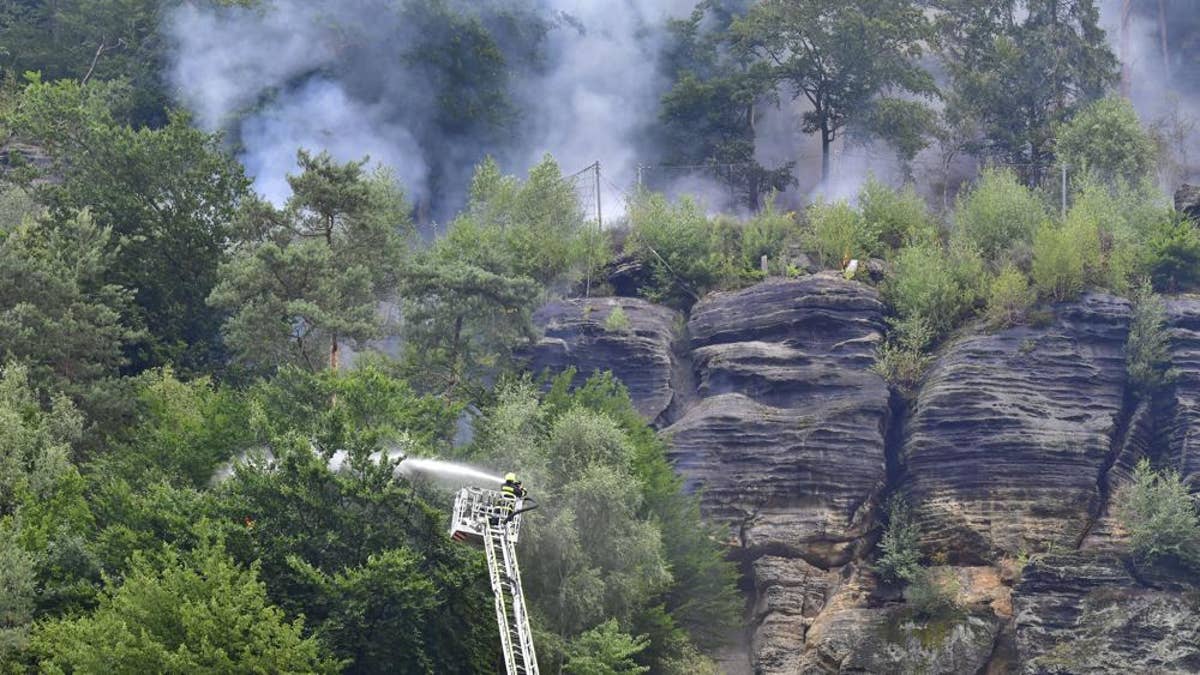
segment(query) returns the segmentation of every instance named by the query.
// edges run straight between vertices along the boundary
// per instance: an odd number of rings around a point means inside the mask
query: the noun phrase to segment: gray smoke
[[[498,157],[507,172],[522,172],[550,152],[568,174],[599,159],[603,167],[605,204],[618,205],[621,191],[634,183],[642,137],[656,121],[659,98],[667,85],[657,66],[665,19],[691,10],[692,0],[501,0],[475,3],[451,0],[448,6],[475,16],[495,37],[509,67],[508,91],[514,120],[507,128],[449,128],[439,106],[439,75],[412,59],[412,51],[434,37],[407,23],[404,4],[438,5],[424,0],[271,0],[256,8],[221,8],[185,3],[167,17],[166,33],[174,51],[169,76],[181,100],[207,129],[228,131],[259,191],[276,202],[288,195],[284,176],[295,168],[295,149],[327,150],[342,161],[367,156],[393,168],[409,194],[419,199],[436,198],[441,216],[457,210],[473,166],[488,152]],[[509,16],[537,17],[547,29],[543,39],[506,28]]]
[[[1123,55],[1121,47],[1122,13],[1123,0],[1104,0],[1101,5],[1101,25],[1105,29],[1110,47],[1119,58],[1123,57],[1130,72],[1130,97],[1142,120],[1166,141],[1167,159],[1160,178],[1164,188],[1173,191],[1181,181],[1200,179],[1200,92],[1195,89],[1195,72],[1185,72],[1180,64],[1170,64],[1165,60],[1162,47],[1158,11],[1163,10],[1163,22],[1168,33],[1169,52],[1176,52],[1178,45],[1172,42],[1172,32],[1185,28],[1195,31],[1195,0],[1167,0],[1163,2],[1134,2],[1129,24],[1128,52]],[[1174,40],[1186,39],[1183,35],[1175,34]],[[1182,26],[1190,20],[1192,26]]]

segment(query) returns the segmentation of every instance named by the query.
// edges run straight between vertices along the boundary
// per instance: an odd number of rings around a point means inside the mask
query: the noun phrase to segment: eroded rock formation
[[[706,516],[727,525],[749,589],[746,641],[722,663],[729,673],[951,673],[1200,672],[1200,592],[1175,570],[1150,578],[1129,560],[1124,534],[1112,512],[1113,495],[1126,483],[1138,458],[1151,454],[1200,482],[1200,314],[1200,298],[1178,297],[1167,303],[1175,386],[1152,401],[1137,399],[1126,382],[1124,349],[1132,310],[1125,299],[1098,293],[1052,309],[1037,325],[998,331],[969,328],[942,348],[913,402],[905,406],[869,368],[886,328],[880,298],[872,288],[825,273],[792,280],[774,279],[740,291],[710,294],[694,307],[686,324],[676,312],[626,297],[568,301],[546,307],[536,315],[547,335],[529,355],[533,369],[613,370],[629,387],[638,408],[670,440],[672,457],[691,488],[701,488]],[[879,497],[892,491],[907,495],[922,529],[926,558],[956,596],[956,611],[934,618],[918,616],[897,585],[883,584],[870,565],[880,517]],[[619,305],[629,325],[608,320]]]

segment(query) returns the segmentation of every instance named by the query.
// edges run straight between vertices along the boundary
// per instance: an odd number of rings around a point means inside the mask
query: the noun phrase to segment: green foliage
[[[1129,183],[1137,183],[1154,170],[1156,157],[1154,141],[1141,124],[1131,102],[1123,97],[1110,96],[1088,104],[1058,130],[1055,146],[1059,162],[1067,164],[1075,172],[1092,171],[1109,184],[1122,180]]]
[[[572,181],[563,178],[558,164],[547,154],[541,162],[530,170],[526,181],[502,174],[496,162],[489,157],[477,167],[471,184],[469,209],[461,218],[471,218],[483,246],[491,247],[502,267],[490,271],[507,276],[531,278],[543,285],[581,279],[589,266],[597,268],[605,262],[606,237],[597,231],[594,223],[587,223]]]
[[[576,637],[567,647],[567,659],[562,671],[576,675],[632,675],[648,672],[650,668],[637,665],[634,658],[648,646],[648,639],[644,636],[633,637],[621,631],[616,621],[610,619]]]
[[[943,618],[951,614],[958,608],[957,597],[960,589],[960,585],[954,575],[954,568],[920,568],[904,591],[905,600],[918,617],[926,620]]]
[[[606,331],[620,333],[628,333],[630,330],[630,323],[628,317],[619,304],[612,308],[605,320],[604,326]]]
[[[504,265],[494,263],[494,249],[489,249],[472,221],[459,219],[448,234],[403,273],[400,289],[403,300],[405,349],[405,368],[414,382],[426,389],[457,400],[470,397],[472,383],[508,365],[515,349],[533,338],[532,312],[539,297],[539,286],[531,278],[506,276]]]
[[[1075,298],[1081,291],[1085,282],[1085,268],[1089,254],[1095,250],[1089,247],[1091,240],[1077,241],[1075,229],[1057,225],[1047,220],[1038,231],[1034,244],[1032,275],[1034,286],[1041,297],[1054,302],[1059,302]]]
[[[648,299],[675,307],[689,307],[705,293],[718,284],[721,262],[714,250],[711,225],[699,204],[690,198],[684,198],[673,204],[662,194],[643,193],[629,203],[630,236],[626,244],[627,250],[642,261],[651,271],[651,280],[638,291]]]
[[[796,236],[797,232],[794,214],[779,211],[773,199],[768,199],[763,209],[741,226],[740,233],[741,262],[744,269],[754,270],[760,268],[762,256],[767,256],[769,260],[778,261],[787,243]]]
[[[215,538],[186,556],[170,549],[163,552],[161,569],[142,556],[136,556],[122,583],[109,578],[96,611],[83,617],[54,620],[38,626],[32,641],[33,650],[42,658],[41,667],[49,672],[97,672],[114,668],[139,672],[337,672],[337,664],[326,656],[316,639],[302,637],[302,621],[286,622],[281,611],[268,603],[264,586],[258,579],[257,568],[241,569],[229,559],[220,540]]]
[[[879,375],[902,395],[909,398],[915,395],[917,386],[932,359],[924,350],[937,338],[928,320],[920,316],[912,316],[905,319],[892,320],[892,330],[887,341],[879,346],[871,370]]]
[[[876,223],[868,224],[860,213],[845,201],[829,203],[818,201],[808,207],[807,213],[809,246],[817,253],[825,267],[840,267],[844,261],[852,259],[865,259],[879,250],[880,245],[878,231],[870,227]]]
[[[884,288],[886,297],[902,320],[919,319],[925,323],[934,339],[944,335],[963,317],[969,314],[982,295],[986,274],[979,256],[970,249],[958,244],[945,251],[940,245],[909,245],[897,254],[893,277]]]
[[[1200,567],[1200,521],[1193,498],[1175,471],[1156,472],[1144,457],[1135,468],[1132,482],[1118,493],[1117,512],[1123,525],[1130,535],[1130,546],[1135,555],[1144,560],[1172,559],[1196,567]]]
[[[886,504],[887,526],[878,544],[879,554],[875,564],[875,570],[887,581],[896,582],[900,581],[911,582],[917,579],[921,571],[920,532],[917,526],[913,521],[911,511],[904,497],[898,494],[892,496]]]
[[[955,218],[958,231],[979,250],[984,259],[995,265],[1002,263],[1017,249],[1031,242],[1040,225],[1047,216],[1045,208],[1037,196],[1019,182],[1015,174],[1007,170],[985,169],[971,190],[959,197]]]
[[[137,380],[138,423],[128,432],[128,438],[109,455],[101,458],[113,472],[139,483],[155,475],[195,487],[202,487],[208,483],[217,464],[226,459],[236,450],[250,445],[249,412],[238,394],[227,388],[217,389],[208,377],[182,382],[170,368],[143,373]]]
[[[697,501],[681,493],[681,482],[665,459],[665,446],[632,406],[625,389],[608,374],[596,376],[572,392],[570,370],[555,381],[541,404],[528,384],[516,383],[499,389],[496,403],[477,425],[476,451],[498,465],[520,466],[524,482],[544,504],[526,524],[522,541],[529,551],[525,586],[550,647],[539,650],[543,661],[551,665],[565,657],[572,637],[611,618],[648,636],[644,663],[651,665],[689,659],[690,641],[707,648],[724,644],[739,612],[734,571],[714,542],[715,532],[700,524]]]
[[[870,176],[859,193],[859,203],[865,230],[876,234],[884,246],[897,251],[907,244],[934,244],[939,238],[937,228],[933,222],[923,199],[919,196],[911,182],[898,190]]]
[[[220,315],[205,302],[217,279],[217,269],[224,256],[235,210],[250,185],[240,165],[222,149],[220,138],[193,128],[185,114],[172,114],[161,129],[135,128],[119,123],[117,113],[128,99],[128,90],[118,85],[94,83],[83,85],[73,81],[43,82],[35,76],[21,94],[10,121],[17,137],[35,142],[49,152],[54,164],[47,172],[62,179],[43,181],[34,188],[38,199],[49,207],[53,219],[61,225],[88,207],[98,228],[111,231],[115,246],[113,262],[104,269],[103,282],[133,289],[138,321],[148,332],[131,356],[136,369],[172,363],[185,374],[218,366],[225,358],[219,334]]]
[[[1193,288],[1200,284],[1200,234],[1194,224],[1182,217],[1171,215],[1154,221],[1149,232],[1145,236],[1145,242],[1141,251],[1140,267],[1151,279],[1155,288],[1164,291],[1172,291]]]
[[[1117,61],[1099,24],[1099,7],[1093,0],[1017,0],[1001,8],[990,2],[939,2],[942,54],[951,82],[948,118],[968,121],[966,149],[980,156],[1023,167],[1023,176],[1036,184],[1054,161],[1055,127],[1091,101],[1099,98],[1116,79]],[[990,260],[991,250],[983,251]],[[1024,235],[1032,236],[1032,227]]]
[[[14,667],[28,645],[28,638],[35,608],[36,578],[35,562],[33,556],[21,547],[17,539],[15,530],[7,520],[0,520],[0,672],[9,672],[5,666],[13,667],[13,672],[20,672]]]
[[[8,232],[14,229],[28,218],[36,218],[42,215],[42,209],[33,199],[28,191],[16,185],[10,185],[0,182],[0,233]]]
[[[1028,310],[1036,300],[1036,293],[1031,287],[1026,275],[1014,266],[1008,264],[991,281],[987,299],[986,316],[990,325],[999,329],[1022,323]]]
[[[790,91],[794,98],[804,97],[813,107],[802,116],[802,131],[819,134],[823,149],[823,179],[829,177],[829,147],[846,126],[883,99],[904,98],[902,94],[931,95],[936,89],[931,76],[917,64],[927,40],[933,37],[930,23],[922,9],[904,0],[801,0],[794,2],[756,4],[730,27],[736,51],[763,62],[763,75],[780,90]]]
[[[97,225],[87,210],[59,222],[27,219],[10,231],[0,234],[0,347],[4,357],[27,363],[30,378],[41,390],[65,392],[96,417],[120,417],[128,406],[115,379],[126,362],[124,350],[139,336],[128,324],[132,293],[106,281],[116,263],[111,230]]]
[[[1143,396],[1151,396],[1174,379],[1174,372],[1170,367],[1169,336],[1166,329],[1165,305],[1161,297],[1153,293],[1148,283],[1139,288],[1133,299],[1133,314],[1126,346],[1126,367],[1129,380],[1136,392]]]
[[[735,198],[752,211],[771,203],[770,192],[784,190],[795,181],[792,174],[796,162],[783,162],[772,168],[762,165],[755,155],[755,124],[758,102],[775,98],[773,83],[763,63],[729,48],[732,36],[727,29],[736,16],[718,3],[704,3],[696,6],[686,19],[669,20],[670,41],[663,58],[673,86],[663,97],[660,116],[666,165],[689,165],[712,164],[716,180],[727,185]]]
[[[232,314],[222,329],[226,340],[248,366],[268,372],[285,365],[295,365],[312,371],[338,367],[341,341],[360,342],[383,335],[378,303],[390,296],[405,253],[405,236],[411,228],[407,206],[391,175],[382,171],[367,176],[362,170],[366,160],[339,165],[326,152],[313,156],[302,150],[297,154],[302,173],[288,178],[293,193],[282,212],[264,202],[249,202],[243,213],[241,241],[231,260],[221,266],[219,280],[208,302]]]

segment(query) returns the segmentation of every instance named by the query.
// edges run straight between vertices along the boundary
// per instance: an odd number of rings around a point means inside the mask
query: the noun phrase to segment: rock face
[[[1125,349],[1132,309],[1126,299],[1087,293],[1077,302],[1056,306],[1042,324],[992,332],[969,330],[942,348],[913,401],[905,405],[869,368],[886,327],[879,295],[868,286],[824,272],[794,280],[773,279],[740,291],[712,294],[696,304],[686,325],[678,313],[631,298],[576,300],[550,304],[535,315],[546,336],[529,354],[533,370],[611,370],[628,386],[640,412],[662,429],[677,469],[701,495],[704,514],[731,529],[732,556],[742,565],[748,597],[745,640],[725,653],[724,672],[763,675],[806,673],[959,673],[1200,672],[1200,589],[1177,572],[1156,575],[1131,567],[1124,531],[1113,514],[1113,498],[1140,457],[1154,456],[1200,486],[1200,297],[1177,297],[1167,303],[1171,357],[1179,376],[1168,392],[1139,401],[1126,382]],[[920,617],[897,585],[884,584],[872,569],[881,494],[906,494],[921,532],[924,557],[955,596],[955,609]],[[625,320],[609,319],[618,306]]]
[[[738,292],[711,294],[694,307],[688,326],[693,366],[700,401],[663,432],[671,439],[672,459],[691,485],[702,488],[702,505],[707,516],[733,525],[743,547],[752,555],[772,554],[803,558],[824,567],[848,561],[853,543],[864,533],[869,501],[886,482],[885,429],[890,399],[883,379],[868,371],[883,331],[882,304],[871,288],[833,276],[816,275],[797,280],[771,280]]]
[[[1171,462],[1185,479],[1195,484],[1200,477],[1200,297],[1180,297],[1166,302],[1167,323],[1170,339],[1171,366],[1176,372],[1174,383],[1165,400],[1165,419],[1161,429]]]
[[[1054,320],[1047,327],[1019,327],[992,334],[966,336],[949,346],[933,366],[920,392],[906,430],[903,452],[905,487],[918,516],[928,554],[955,562],[977,564],[1057,546],[1075,548],[1102,507],[1102,478],[1113,462],[1125,415],[1125,373],[1124,350],[1130,316],[1129,302],[1112,296],[1092,294],[1073,304],[1057,307]]]
[[[1013,594],[1017,649],[1022,673],[1193,673],[1200,672],[1200,597],[1194,587],[1152,588],[1137,581],[1122,560],[1115,556],[1074,553],[1038,557],[1025,568]]]
[[[537,374],[547,370],[555,374],[573,366],[579,372],[576,382],[580,383],[594,372],[609,370],[626,385],[637,410],[650,421],[656,420],[672,402],[672,340],[683,319],[677,312],[636,298],[595,298],[566,300],[550,303],[534,314],[534,323],[543,329],[545,335],[529,353],[529,368]]]

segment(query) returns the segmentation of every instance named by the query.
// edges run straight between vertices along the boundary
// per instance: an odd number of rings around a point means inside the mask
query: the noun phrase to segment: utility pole
[[[596,230],[598,233],[602,228],[602,213],[601,208],[602,202],[600,188],[600,161],[596,160],[590,168],[594,170],[594,188],[596,204],[597,225]],[[585,298],[590,298],[590,285],[592,270],[592,256],[595,240],[589,228],[587,263],[587,269],[585,287]],[[639,177],[640,175],[640,165],[639,167]]]

